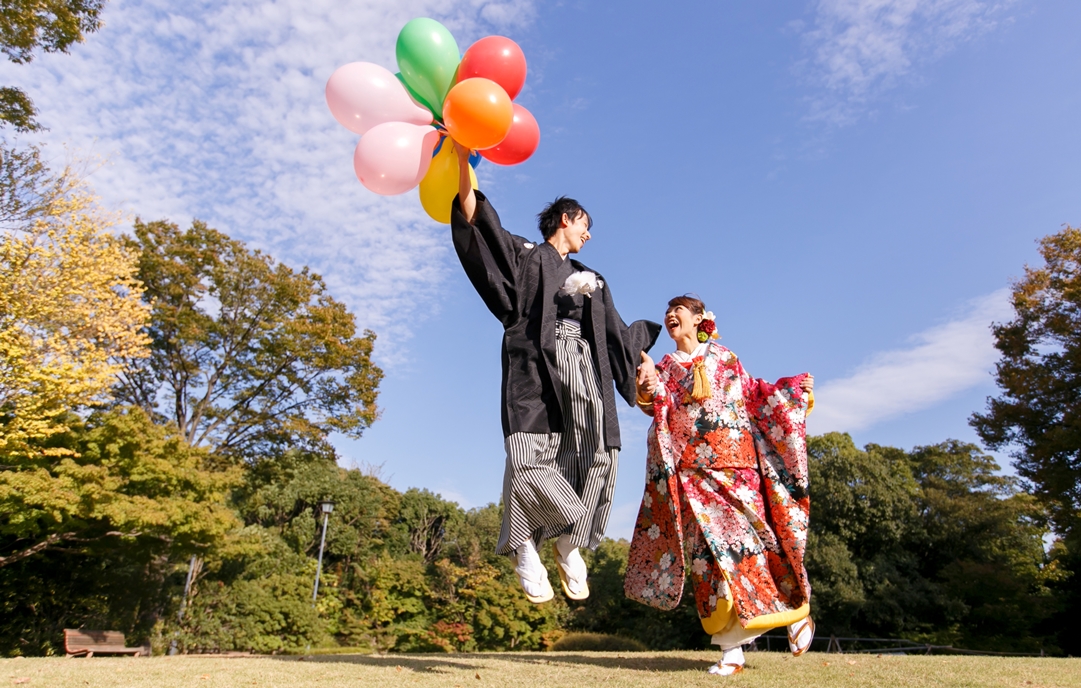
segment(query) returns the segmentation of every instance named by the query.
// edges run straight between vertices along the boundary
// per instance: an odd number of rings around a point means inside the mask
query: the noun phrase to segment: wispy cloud
[[[857,431],[893,417],[928,408],[960,392],[989,381],[989,373],[998,357],[990,329],[991,323],[1008,320],[1011,316],[1008,289],[1002,289],[971,303],[961,317],[912,336],[912,347],[877,354],[862,365],[848,378],[824,381],[816,386],[816,409],[808,419],[809,431],[815,433],[834,431]]]
[[[336,124],[325,106],[323,91],[327,77],[342,63],[363,59],[394,69],[394,44],[400,27],[412,17],[431,16],[447,24],[463,49],[480,36],[497,31],[511,34],[533,20],[533,0],[370,0],[350,3],[333,0],[200,0],[179,3],[162,0],[112,0],[104,13],[105,27],[67,55],[44,55],[29,66],[0,65],[0,80],[26,88],[41,110],[41,121],[50,129],[40,139],[57,150],[62,142],[79,154],[94,154],[108,161],[90,180],[106,205],[146,219],[168,218],[184,224],[194,216],[294,266],[308,264],[325,277],[332,292],[355,311],[361,324],[381,334],[379,353],[385,361],[410,338],[418,313],[438,302],[438,290],[450,267],[450,245],[446,230],[427,219],[413,194],[385,199],[363,189],[352,174],[354,136]]]
[[[1017,0],[819,0],[815,8],[813,26],[793,25],[804,40],[809,56],[799,67],[819,92],[810,99],[809,119],[837,125],[851,124],[864,114],[879,96],[902,80],[914,76],[917,69],[938,59],[961,43],[982,35],[1009,20],[1005,11]]]

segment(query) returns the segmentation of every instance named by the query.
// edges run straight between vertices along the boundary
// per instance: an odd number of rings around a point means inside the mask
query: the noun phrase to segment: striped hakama
[[[604,410],[599,377],[595,369],[589,342],[582,337],[580,322],[560,319],[556,323],[556,361],[562,389],[563,430],[556,433],[513,433],[504,440],[507,454],[503,492],[504,512],[497,553],[509,554],[531,537],[538,546],[543,540],[569,534],[574,546],[595,549],[604,535],[614,494],[619,449],[605,446]]]

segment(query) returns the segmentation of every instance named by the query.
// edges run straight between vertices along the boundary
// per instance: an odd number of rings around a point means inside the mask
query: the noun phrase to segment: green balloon
[[[418,103],[430,110],[438,121],[442,122],[442,110],[435,108],[422,97],[414,91],[410,85],[405,80],[403,76],[400,72],[396,72],[395,76],[403,86],[411,97]]]
[[[441,23],[429,18],[418,18],[410,21],[404,26],[398,37],[396,47],[396,57],[403,80],[412,94],[435,114],[441,118],[443,100],[453,84],[460,57],[458,47],[452,35]]]

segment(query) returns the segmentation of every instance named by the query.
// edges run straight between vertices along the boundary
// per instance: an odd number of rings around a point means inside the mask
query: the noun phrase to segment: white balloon
[[[366,62],[354,62],[339,67],[331,76],[326,85],[325,94],[328,105],[335,119],[352,132],[363,135],[374,127],[387,122],[404,122],[416,125],[432,124],[433,114],[426,108],[416,103],[396,76],[381,66]]]
[[[380,195],[394,195],[403,193],[417,186],[427,173],[440,135],[434,127],[428,125],[422,126],[404,122],[386,122],[373,127],[362,137],[355,150],[354,157],[354,167],[357,177],[366,188]]]

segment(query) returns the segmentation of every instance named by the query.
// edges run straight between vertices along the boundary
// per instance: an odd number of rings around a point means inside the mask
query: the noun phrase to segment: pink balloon
[[[375,126],[388,122],[405,122],[417,125],[431,124],[433,118],[430,111],[414,102],[400,81],[388,70],[378,65],[365,62],[353,62],[338,68],[328,80],[325,91],[327,103],[335,119],[352,132],[363,135]]]
[[[354,157],[354,167],[357,177],[366,188],[380,195],[394,195],[403,193],[417,186],[427,172],[440,135],[434,127],[417,125],[404,122],[386,122],[373,127],[362,137],[355,150]]]

